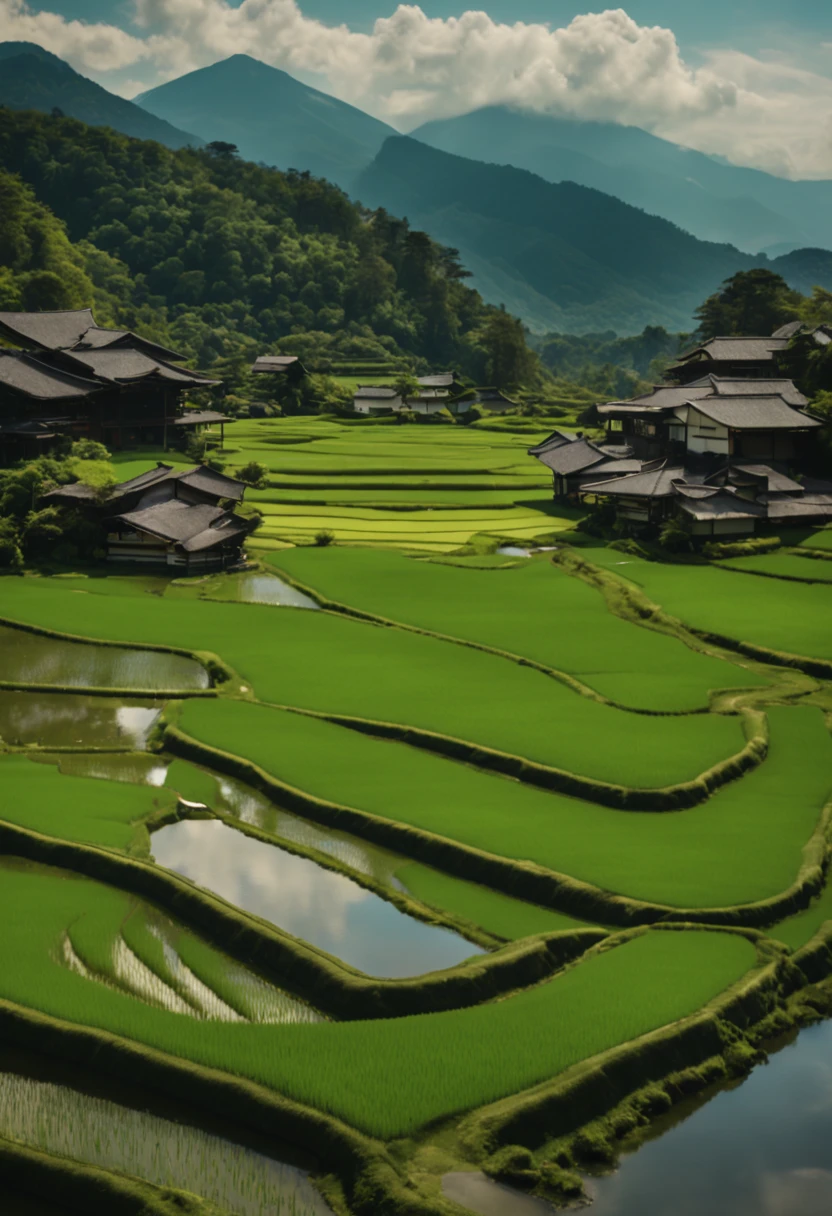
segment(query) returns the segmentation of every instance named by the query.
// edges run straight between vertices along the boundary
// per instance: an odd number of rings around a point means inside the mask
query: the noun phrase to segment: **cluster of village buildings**
[[[603,442],[559,429],[528,451],[552,471],[554,495],[560,500],[613,503],[618,520],[635,531],[680,515],[697,537],[751,534],[765,524],[818,523],[832,520],[832,484],[807,475],[821,422],[807,411],[808,401],[780,371],[778,360],[802,326],[793,322],[768,337],[717,337],[682,356],[665,381],[640,397],[598,405],[597,412],[607,430]],[[229,420],[217,411],[184,408],[185,393],[214,387],[218,382],[182,366],[184,356],[133,333],[97,325],[90,309],[39,313],[0,312],[0,336],[13,345],[0,348],[0,465],[50,452],[60,437],[95,439],[114,451],[143,446],[184,447],[188,436],[213,423],[222,426]],[[230,564],[238,560],[251,524],[234,511],[244,496],[245,484],[204,466],[184,469],[163,464],[115,487],[102,504],[91,489],[78,483],[46,494],[47,502],[90,506],[106,518],[108,557],[193,568]],[[484,412],[502,413],[516,405],[496,388],[464,392],[454,371],[418,377],[418,391],[404,398],[394,385],[358,386],[353,397],[355,413],[468,411],[474,403]],[[252,371],[291,378],[307,374],[299,358],[282,355],[259,357]],[[811,332],[816,344],[832,342],[832,331],[821,326]]]
[[[596,406],[607,433],[603,442],[594,442],[581,435],[556,431],[529,451],[552,471],[555,498],[613,504],[617,520],[635,532],[679,515],[696,537],[752,534],[767,523],[778,527],[826,522],[832,518],[832,483],[806,475],[822,423],[806,411],[808,400],[779,370],[778,358],[802,326],[797,321],[779,329],[770,337],[717,337],[686,353],[668,373],[668,381],[639,397]],[[832,333],[820,326],[811,333],[816,343],[826,346],[832,339]]]

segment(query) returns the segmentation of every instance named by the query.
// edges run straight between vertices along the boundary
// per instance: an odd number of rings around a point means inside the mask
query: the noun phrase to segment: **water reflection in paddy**
[[[217,593],[216,598],[231,599],[241,602],[248,602],[315,609],[320,607],[314,600],[275,575],[252,573],[244,573],[229,577]]]
[[[596,1197],[589,1216],[736,1216],[828,1216],[832,1209],[832,1021],[802,1030],[798,1038],[738,1086],[719,1093],[704,1105],[691,1104],[654,1126],[646,1142],[625,1158],[616,1174],[590,1181]]]
[[[62,640],[0,625],[0,679],[19,684],[147,690],[162,689],[195,689],[209,687],[208,672],[197,662],[184,656],[160,651],[133,649]]]
[[[153,1184],[190,1191],[216,1203],[223,1210],[242,1216],[331,1216],[331,1210],[311,1184],[307,1172],[193,1127],[62,1086],[12,1072],[0,1072],[0,1136],[13,1137],[32,1147],[138,1177]]]
[[[366,973],[386,977],[405,977],[450,967],[481,951],[457,933],[416,920],[344,875],[324,868],[312,861],[247,836],[217,821],[192,820],[165,827],[153,834],[151,846],[156,862],[189,878],[236,905],[325,950]]]
[[[162,709],[162,703],[146,701],[135,703],[113,698],[81,695],[0,690],[0,737],[7,745],[18,746],[38,744],[44,747],[116,747],[142,749],[146,746],[148,736]]]

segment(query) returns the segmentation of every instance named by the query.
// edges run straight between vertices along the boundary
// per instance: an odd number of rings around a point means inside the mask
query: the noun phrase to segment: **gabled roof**
[[[246,522],[230,515],[227,519],[220,520],[182,543],[181,547],[187,552],[191,553],[204,550],[248,534],[249,528]]]
[[[446,372],[438,373],[417,377],[418,383],[425,388],[442,388],[449,389],[453,387],[456,381],[456,372]]]
[[[268,374],[283,373],[295,367],[299,370],[305,370],[298,356],[286,355],[266,355],[257,357],[251,369],[252,373],[259,374]]]
[[[176,476],[173,466],[158,462],[156,467],[126,481],[116,484],[113,493],[121,495],[147,489],[160,482],[168,479],[171,475]]]
[[[832,495],[816,494],[806,494],[799,498],[779,498],[769,499],[766,507],[768,518],[774,520],[796,518],[832,518]]]
[[[209,504],[193,504],[172,497],[166,501],[133,511],[120,514],[114,517],[136,529],[170,542],[182,542],[197,536],[213,523],[228,515],[224,508]]]
[[[675,482],[685,482],[685,470],[680,466],[667,467],[666,462],[655,462],[652,466],[645,466],[640,472],[608,480],[594,481],[581,487],[583,491],[592,491],[601,495],[608,495],[634,497],[666,497],[675,493]]]
[[[170,362],[183,362],[187,356],[144,338],[131,331],[108,329],[94,325],[84,333],[74,349],[83,350],[109,349],[122,346],[133,347],[141,350],[150,357],[160,358]]]
[[[565,443],[571,443],[577,440],[577,436],[572,433],[561,431],[556,429],[538,444],[528,449],[527,454],[535,456],[546,450],[561,446]]]
[[[0,385],[27,397],[39,400],[64,400],[84,398],[102,390],[103,386],[99,383],[44,364],[35,357],[20,351],[0,350]]]
[[[804,327],[804,323],[798,320],[794,320],[785,324],[774,331],[772,337],[779,339],[790,339]]]
[[[698,357],[703,357],[707,360],[732,363],[743,362],[755,363],[771,361],[774,353],[786,349],[790,339],[774,337],[731,336],[729,337],[715,337],[679,356],[679,364],[685,365]]]
[[[91,308],[86,309],[39,312],[0,312],[0,332],[14,341],[21,341],[25,344],[31,344],[46,350],[58,350],[74,346],[95,323]]]
[[[587,469],[577,476],[581,479],[591,480],[613,478],[639,472],[642,468],[642,461],[637,459],[608,459]]]
[[[581,439],[574,442],[547,447],[534,455],[556,474],[563,476],[578,473],[604,461],[606,456],[589,440]]]
[[[388,386],[363,386],[359,385],[354,393],[354,399],[368,399],[387,400],[398,399],[398,395],[395,388]]]
[[[729,471],[729,479],[736,480],[733,476],[733,471],[738,471],[741,477],[748,474],[752,478],[765,481],[768,493],[803,493],[803,487],[801,483],[795,481],[784,474],[766,465],[744,462],[732,465]]]
[[[755,502],[749,502],[729,493],[718,490],[706,496],[686,493],[686,486],[677,486],[680,507],[686,514],[699,521],[710,521],[716,519],[730,520],[766,517],[766,507]]]
[[[138,349],[126,347],[111,347],[102,349],[85,351],[78,349],[62,352],[62,357],[81,366],[103,380],[113,383],[131,383],[147,379],[161,379],[180,386],[208,387],[220,383],[198,373],[173,367],[162,360],[148,355]]]
[[[705,416],[729,429],[742,430],[785,430],[812,429],[822,426],[821,422],[792,408],[779,396],[749,397],[711,397],[693,402],[693,407]]]
[[[245,483],[202,465],[181,474],[177,478],[180,483],[202,492],[237,501],[242,500],[246,487]]]
[[[785,378],[753,379],[722,377],[711,374],[708,378],[713,387],[713,394],[722,397],[738,397],[779,396],[790,405],[800,407],[807,406],[808,400],[797,388],[793,381]]]

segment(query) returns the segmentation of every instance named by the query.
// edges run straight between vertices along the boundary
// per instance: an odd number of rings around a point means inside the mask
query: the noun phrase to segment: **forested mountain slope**
[[[245,158],[286,169],[308,170],[349,190],[358,172],[370,162],[386,138],[395,133],[393,128],[345,102],[299,82],[288,74],[244,54],[238,54],[169,82],[136,98],[147,111],[181,127],[196,131],[208,141],[221,140],[236,144]]]
[[[648,214],[600,192],[568,182],[554,185],[524,170],[488,164],[441,152],[408,137],[390,138],[356,184],[363,202],[406,215],[440,242],[457,246],[485,299],[504,304],[535,329],[574,332],[609,329],[631,334],[650,324],[685,330],[692,329],[694,308],[726,278],[737,271],[761,264],[780,271],[781,263],[742,253],[732,246],[701,241],[667,221]],[[832,285],[832,254],[813,250],[799,263],[802,287],[807,276],[822,285]],[[793,257],[781,264],[786,277],[794,267]]]
[[[26,42],[0,42],[0,104],[16,110],[35,109],[49,113],[56,107],[67,115],[94,126],[109,126],[127,135],[142,139],[154,139],[171,148],[179,148],[187,145],[200,146],[203,142],[198,136],[179,129],[131,102],[112,93],[76,72],[61,59],[35,44]]]
[[[740,167],[660,138],[638,128],[524,112],[503,107],[486,107],[458,117],[426,123],[411,136],[440,150],[480,160],[524,168],[552,182],[570,181],[603,191],[633,205],[670,220],[704,240],[731,243],[748,252],[781,251],[778,247],[819,246],[826,249],[832,242],[828,219],[832,202],[832,181],[790,181],[761,171]]]
[[[225,359],[224,376],[282,340],[300,354],[332,350],[356,358],[402,353],[483,373],[483,330],[498,314],[464,283],[456,256],[387,214],[368,215],[331,184],[300,174],[285,174],[228,156],[189,149],[174,151],[65,118],[0,109],[0,172],[6,171],[0,260],[5,308],[69,308],[95,302],[100,321],[116,321],[188,352],[205,368]],[[46,253],[57,246],[83,277],[56,274]],[[65,223],[71,247],[60,224],[49,222],[49,211]],[[49,227],[50,241],[41,240],[37,224]],[[30,189],[23,189],[7,174],[18,174]],[[36,271],[42,276],[33,286],[27,276]]]

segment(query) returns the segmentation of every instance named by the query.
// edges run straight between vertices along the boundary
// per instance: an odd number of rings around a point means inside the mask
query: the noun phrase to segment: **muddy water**
[[[240,1216],[331,1216],[330,1209],[311,1184],[307,1172],[199,1129],[64,1086],[11,1071],[0,1072],[0,1136],[12,1137],[33,1147],[105,1168],[124,1172],[159,1186],[170,1186],[195,1193]],[[18,1211],[47,1212],[49,1208],[21,1207]],[[4,1196],[1,1209],[6,1212]]]
[[[149,701],[131,702],[114,698],[81,695],[0,690],[0,737],[7,745],[18,746],[37,744],[43,747],[115,747],[142,750],[146,745],[149,734],[162,709],[162,703]]]
[[[178,690],[206,688],[209,684],[208,673],[200,664],[184,656],[158,651],[123,648],[60,640],[0,625],[0,679],[18,684],[147,690],[163,689]]]
[[[165,827],[153,834],[150,847],[158,864],[179,873],[247,911],[262,918],[332,954],[367,974],[388,977],[413,976],[450,967],[482,951],[455,932],[426,924],[406,914],[346,876],[327,869],[310,860],[252,838],[218,821],[190,820]]]

